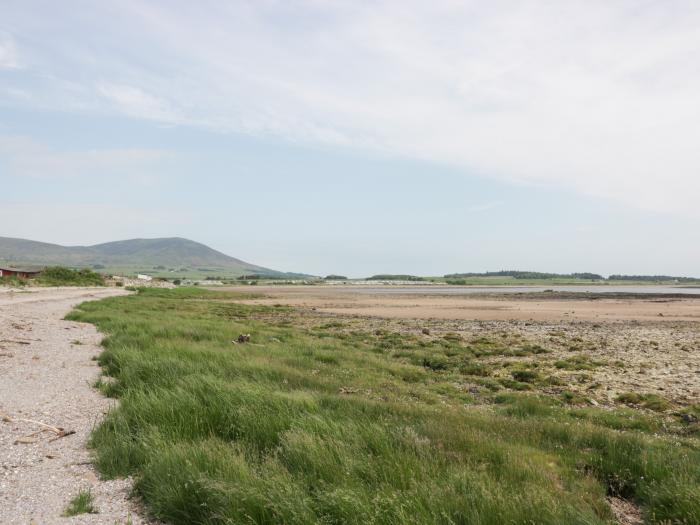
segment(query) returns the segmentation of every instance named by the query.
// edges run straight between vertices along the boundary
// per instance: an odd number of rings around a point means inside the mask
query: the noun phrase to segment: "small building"
[[[4,267],[0,267],[0,277],[6,277],[31,278],[38,276],[41,272],[41,270],[35,269],[25,269]]]
[[[152,281],[153,277],[148,275],[142,274],[137,274],[137,279],[147,281]]]

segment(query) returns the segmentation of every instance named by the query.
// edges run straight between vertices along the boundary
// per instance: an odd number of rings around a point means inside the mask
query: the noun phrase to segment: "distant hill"
[[[121,268],[130,268],[146,270],[157,268],[164,270],[189,270],[232,275],[252,274],[287,277],[308,277],[302,274],[289,274],[258,266],[224,254],[198,242],[182,238],[135,239],[112,242],[90,246],[64,246],[16,238],[0,237],[0,262],[13,265],[58,265],[112,269]]]

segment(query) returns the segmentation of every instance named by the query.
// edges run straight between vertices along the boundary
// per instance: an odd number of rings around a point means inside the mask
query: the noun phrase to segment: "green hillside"
[[[0,264],[16,266],[29,265],[62,265],[74,267],[88,267],[110,272],[126,273],[147,272],[153,275],[170,275],[195,277],[210,276],[232,277],[247,274],[255,274],[268,276],[293,277],[301,274],[287,274],[252,264],[219,252],[203,244],[183,238],[134,239],[87,246],[74,246],[70,247],[16,238],[0,237]]]

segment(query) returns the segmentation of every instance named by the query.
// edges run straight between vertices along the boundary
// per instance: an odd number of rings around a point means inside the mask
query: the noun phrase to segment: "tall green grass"
[[[83,489],[70,501],[63,514],[64,517],[71,517],[83,514],[96,514],[99,512],[94,504],[94,498],[90,489]]]
[[[105,477],[135,476],[135,489],[155,516],[175,524],[295,523],[371,524],[598,524],[615,522],[605,498],[611,494],[640,504],[648,523],[700,523],[700,447],[697,438],[667,431],[659,418],[627,409],[620,411],[570,408],[554,398],[523,394],[499,394],[481,405],[455,382],[464,368],[454,365],[461,355],[467,363],[474,356],[456,341],[434,346],[404,345],[399,338],[358,334],[347,338],[295,328],[286,309],[240,305],[231,294],[181,288],[143,290],[137,295],[84,303],[69,318],[94,323],[107,335],[99,362],[114,380],[103,384],[104,391],[122,401],[94,431],[91,442],[99,469]],[[231,343],[241,333],[253,334],[249,344]],[[426,367],[424,360],[445,361],[446,367]]]
[[[104,286],[104,281],[103,276],[87,268],[76,270],[64,267],[57,266],[45,268],[35,280],[40,284],[50,286]]]
[[[104,277],[100,274],[86,268],[80,269],[74,269],[58,266],[45,268],[37,276],[30,279],[21,278],[16,276],[9,277],[9,276],[0,277],[0,285],[13,286],[25,286],[29,285],[52,286],[104,286],[105,282]]]

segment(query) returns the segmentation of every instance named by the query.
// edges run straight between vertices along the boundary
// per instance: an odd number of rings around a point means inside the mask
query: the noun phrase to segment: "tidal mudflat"
[[[555,292],[502,292],[499,288],[480,289],[479,293],[456,294],[448,289],[416,287],[408,291],[389,287],[374,287],[371,291],[350,286],[267,286],[254,289],[260,295],[244,302],[263,305],[285,304],[294,306],[300,318],[295,322],[317,327],[334,323],[334,331],[345,332],[382,330],[426,340],[453,337],[463,341],[466,347],[487,339],[504,348],[538,345],[543,349],[542,353],[503,352],[496,356],[492,350],[482,361],[480,385],[464,384],[474,392],[486,385],[509,383],[514,369],[523,368],[535,369],[546,384],[541,384],[541,389],[554,394],[572,390],[594,403],[614,405],[629,392],[658,396],[668,402],[667,409],[700,403],[700,296],[659,293],[655,287],[636,287],[604,293],[559,291]]]

